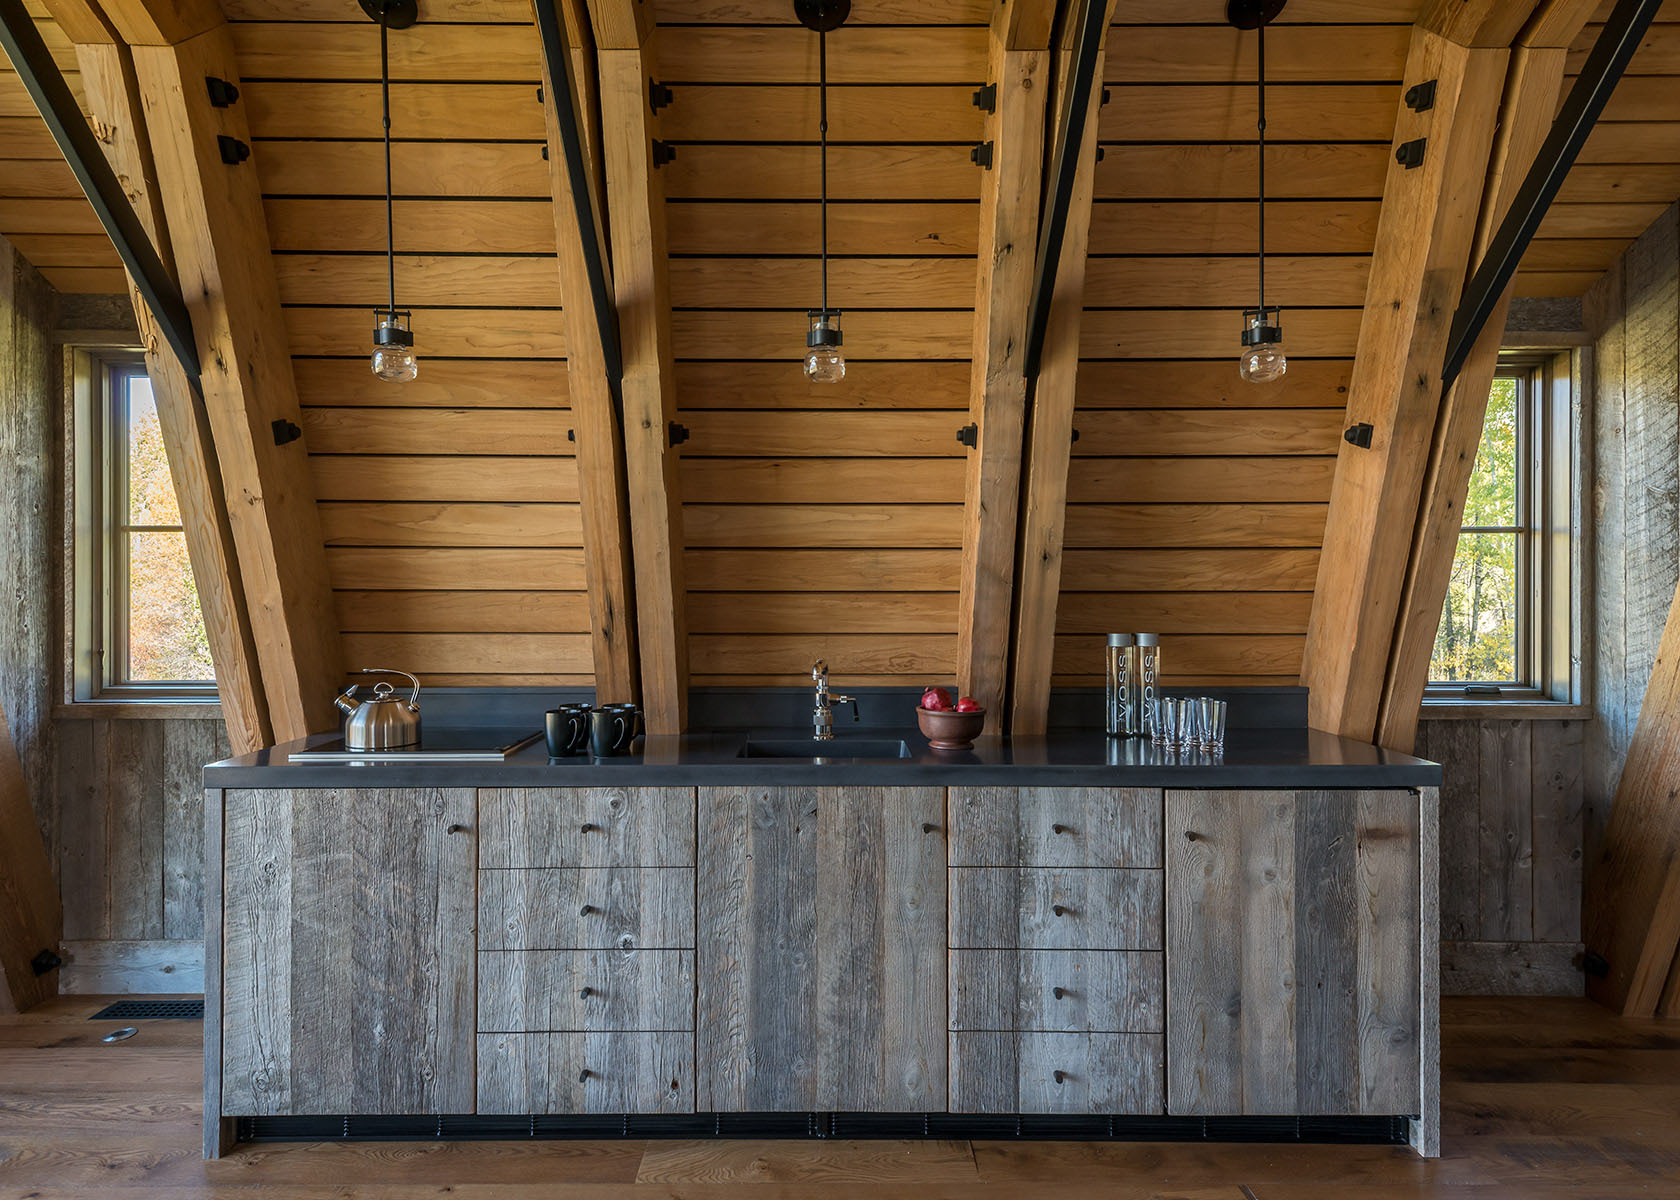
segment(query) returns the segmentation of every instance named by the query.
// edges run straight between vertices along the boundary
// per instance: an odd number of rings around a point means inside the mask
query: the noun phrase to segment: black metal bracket
[[[996,112],[997,85],[993,83],[987,83],[972,93],[972,101],[975,107],[989,114]]]
[[[1661,6],[1661,0],[1618,0],[1591,51],[1472,278],[1467,284],[1452,323],[1442,372],[1443,386],[1450,388],[1515,272],[1519,262],[1609,98]]]
[[[575,443],[576,439],[575,434],[575,429],[568,428],[567,433],[567,439],[569,443]]]
[[[299,439],[302,434],[301,428],[288,420],[282,418],[274,420],[271,424],[274,441],[277,446],[284,446]]]
[[[242,140],[223,134],[217,134],[217,144],[220,157],[224,164],[231,165],[240,165],[250,158],[250,147]]]
[[[240,91],[238,87],[229,81],[213,76],[206,76],[207,91],[212,105],[217,108],[224,109],[229,107],[239,99]]]
[[[970,448],[978,448],[978,423],[970,423],[958,429],[956,439],[958,443]]]
[[[657,169],[674,161],[677,156],[677,148],[670,143],[657,139],[652,139],[652,165]]]
[[[1411,86],[1404,95],[1404,104],[1416,114],[1431,110],[1435,103],[1438,80],[1432,79]]]
[[[591,178],[587,168],[577,92],[572,73],[572,60],[555,0],[532,0],[546,77],[555,90],[555,121],[563,150],[568,181],[590,289],[590,298],[603,350],[603,360],[614,403],[620,403],[623,368],[622,348],[616,310],[612,301],[601,215],[595,211]]]
[[[1344,441],[1355,447],[1369,449],[1372,444],[1374,429],[1370,423],[1356,423],[1345,430],[1343,435]]]
[[[1080,439],[1080,431],[1076,428],[1072,428],[1070,442],[1077,443]]]
[[[201,372],[189,314],[181,292],[167,270],[119,180],[22,0],[0,0],[0,43],[37,108],[166,341],[190,378],[196,382]]]
[[[674,92],[670,87],[650,78],[649,85],[649,101],[651,110],[656,113],[669,106],[674,102]]]
[[[668,422],[668,435],[669,445],[674,448],[687,442],[690,437],[690,430],[685,426],[677,422]]]
[[[976,165],[988,170],[992,169],[994,144],[991,140],[977,144],[971,150],[971,161]]]
[[[43,976],[63,965],[63,960],[58,954],[49,948],[42,948],[31,960],[31,970],[36,977]]]
[[[1061,111],[1055,127],[1054,155],[1035,259],[1035,277],[1029,315],[1023,373],[1029,381],[1037,377],[1047,332],[1054,288],[1072,202],[1072,195],[1094,90],[1101,86],[1095,75],[1107,7],[1101,0],[1079,0],[1073,51],[1072,76],[1063,94]]]
[[[1395,160],[1408,170],[1414,169],[1422,164],[1425,157],[1427,138],[1419,138],[1401,144],[1395,151]]]

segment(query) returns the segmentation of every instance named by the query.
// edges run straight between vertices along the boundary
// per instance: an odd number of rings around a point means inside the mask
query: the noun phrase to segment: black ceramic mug
[[[644,732],[642,715],[636,704],[626,702],[601,705],[600,707],[606,711],[618,713],[626,716],[630,724],[630,731],[625,744],[627,750],[631,740]]]
[[[592,755],[599,758],[623,755],[628,749],[635,735],[636,717],[634,706],[607,706],[593,710],[588,716],[589,726],[589,748]]]
[[[571,757],[583,754],[589,742],[590,730],[590,706],[583,704],[569,704],[545,713],[545,729],[547,748],[550,757]]]

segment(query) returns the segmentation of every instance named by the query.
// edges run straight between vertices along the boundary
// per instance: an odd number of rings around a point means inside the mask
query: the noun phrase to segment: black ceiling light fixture
[[[1259,239],[1257,256],[1259,293],[1257,307],[1244,310],[1239,369],[1242,378],[1253,383],[1266,383],[1282,377],[1288,368],[1282,342],[1281,307],[1266,305],[1264,287],[1265,265],[1265,175],[1264,171],[1266,115],[1265,27],[1284,9],[1286,0],[1229,0],[1227,14],[1229,22],[1240,30],[1256,30],[1257,37],[1258,114],[1257,118],[1258,182],[1257,190]]]
[[[396,303],[391,136],[390,79],[388,44],[388,30],[409,28],[417,21],[417,0],[359,0],[364,12],[380,26],[380,60],[385,172],[385,193],[387,224],[387,266],[389,293],[387,306],[377,310],[370,369],[381,379],[394,382],[412,381],[417,376],[417,364],[413,349],[414,340],[408,311],[398,309]]]
[[[819,34],[819,120],[821,173],[820,202],[821,226],[821,308],[807,311],[810,322],[804,366],[805,375],[813,382],[838,383],[845,377],[846,365],[842,351],[841,312],[829,306],[828,285],[828,262],[827,165],[828,133],[826,50],[826,34],[844,23],[850,11],[850,0],[794,0],[795,14],[801,23]]]

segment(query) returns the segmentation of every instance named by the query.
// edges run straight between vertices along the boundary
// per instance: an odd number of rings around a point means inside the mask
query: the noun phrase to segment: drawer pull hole
[[[467,831],[468,827],[466,825],[458,823],[453,823],[447,826],[446,832],[451,835],[462,833]]]
[[[921,827],[924,834],[930,834],[938,831],[939,826],[933,823],[924,822]]]
[[[586,834],[597,831],[600,827],[593,823],[585,822],[580,826],[580,832]]]
[[[1066,1075],[1063,1071],[1058,1069],[1053,1072],[1054,1081],[1059,1085],[1064,1083],[1066,1079]]]
[[[1053,904],[1052,911],[1055,916],[1060,917],[1071,914],[1073,910],[1061,904]]]
[[[585,985],[580,992],[580,998],[586,999],[595,993],[594,988]]]
[[[1066,998],[1067,992],[1061,987],[1057,986],[1052,989],[1053,995],[1055,999],[1060,1000]]]
[[[580,909],[580,916],[588,916],[595,912],[599,911],[596,907],[590,904],[583,904]]]
[[[580,1072],[578,1079],[580,1083],[586,1082],[594,1073],[590,1070],[586,1068]]]
[[[1071,827],[1058,823],[1052,826],[1053,832],[1058,835],[1070,835],[1075,832]]]

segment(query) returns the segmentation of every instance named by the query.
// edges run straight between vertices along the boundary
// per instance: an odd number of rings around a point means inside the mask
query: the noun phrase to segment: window
[[[1579,657],[1573,652],[1572,581],[1574,574],[1572,529],[1576,447],[1570,379],[1570,355],[1502,358],[1491,387],[1483,432],[1470,480],[1452,572],[1431,661],[1428,699],[1567,701],[1575,699]]]
[[[152,387],[142,362],[129,358],[97,358],[77,352],[75,357],[74,474],[76,525],[74,548],[76,619],[72,635],[74,700],[205,700],[215,698],[213,668]]]

